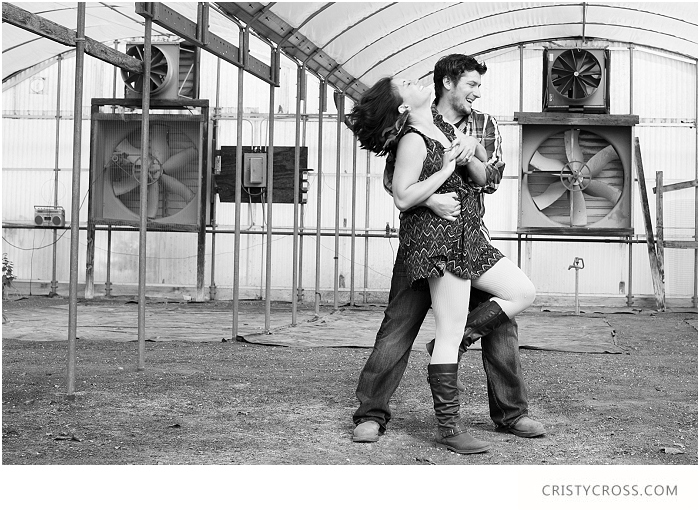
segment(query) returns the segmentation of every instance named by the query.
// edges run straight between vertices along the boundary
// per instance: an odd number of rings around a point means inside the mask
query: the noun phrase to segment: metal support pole
[[[57,55],[57,94],[56,117],[55,164],[54,191],[54,209],[58,206],[59,170],[60,126],[61,112],[61,76],[62,54]],[[57,278],[57,229],[53,228],[52,259],[52,273],[51,290],[48,297],[53,297],[57,295],[57,289],[58,285]]]
[[[111,254],[112,236],[112,232],[111,225],[109,223],[107,233],[107,268],[105,286],[105,296],[110,298],[111,294]]]
[[[316,261],[315,265],[316,269],[315,284],[315,314],[318,315],[320,310],[320,302],[321,298],[320,287],[321,235],[322,211],[322,188],[323,180],[322,176],[323,170],[323,116],[325,100],[326,86],[325,80],[319,79],[319,103],[318,126],[318,160],[317,183],[317,207],[316,230]]]
[[[344,114],[344,95],[340,94],[336,95],[337,115],[336,162],[336,179],[335,208],[335,227],[334,250],[334,309],[338,309],[339,303],[339,249],[340,199],[341,177],[341,136],[342,122],[341,118]]]
[[[140,190],[139,260],[138,293],[138,360],[137,371],[143,371],[145,367],[145,310],[146,302],[145,289],[147,269],[147,256],[146,252],[147,240],[148,183],[148,174],[150,166],[149,138],[150,134],[150,84],[152,47],[151,43],[152,31],[152,20],[150,16],[144,15],[144,43],[142,109],[141,146]]]
[[[216,230],[217,226],[216,219],[216,200],[214,196],[211,202],[211,266],[210,289],[210,300],[216,300],[217,294],[217,289],[215,281],[216,245]],[[218,144],[218,122],[220,115],[220,75],[221,59],[217,57],[217,66],[215,104],[214,113],[212,119],[212,157],[216,163],[214,156],[216,152]]]
[[[68,349],[67,366],[67,398],[72,401],[75,397],[75,357],[77,334],[77,297],[79,246],[80,189],[81,159],[82,131],[82,106],[85,39],[85,2],[79,2],[77,13],[76,46],[75,90],[74,99],[74,132],[73,149],[71,227],[70,276],[69,295]]]
[[[105,297],[111,297],[111,254],[112,232],[111,224],[108,224],[107,237],[108,241],[107,246],[106,270],[105,293]],[[112,97],[116,99],[117,95],[117,67],[113,66],[113,93]],[[114,40],[114,49],[118,51],[118,40]],[[116,106],[112,105],[111,109],[112,113],[116,113]]]
[[[294,179],[293,216],[293,246],[292,269],[292,326],[297,324],[299,273],[298,275],[299,259],[299,185],[300,163],[300,143],[301,121],[301,105],[302,97],[306,97],[302,87],[305,84],[304,79],[305,70],[303,66],[298,66],[297,71],[297,85],[296,100],[295,123],[295,146]]]
[[[370,194],[371,190],[370,165],[370,157],[371,159],[370,151],[366,151],[366,190],[365,213],[365,239],[364,262],[364,272],[363,303],[368,304],[368,298],[367,287],[368,283],[369,243],[368,231],[370,227]]]
[[[694,257],[694,286],[692,303],[694,308],[698,308],[698,218],[699,214],[698,209],[698,139],[698,126],[697,122],[698,118],[698,103],[697,101],[699,92],[698,85],[698,67],[696,63],[696,99],[695,128],[696,136],[695,143],[696,147],[695,158],[695,176],[696,186],[694,187],[695,199],[695,231],[694,238],[695,242]]]
[[[267,212],[267,234],[266,253],[265,302],[265,331],[269,331],[270,327],[271,297],[271,280],[272,258],[272,228],[273,206],[273,171],[274,149],[274,123],[275,101],[275,85],[270,83],[269,90],[268,140],[267,159],[267,185],[266,190]],[[276,50],[272,49],[273,56],[271,60],[273,64],[279,62],[279,56],[274,56]]]
[[[523,113],[524,99],[524,54],[524,46],[519,44],[519,55],[520,73],[519,96],[519,111]]]
[[[233,266],[234,270],[233,281],[232,304],[233,309],[232,332],[232,339],[236,341],[238,333],[239,300],[240,266],[240,240],[242,171],[243,158],[242,153],[243,109],[243,84],[244,72],[243,68],[238,68],[237,107],[237,122],[236,165],[235,193],[234,242]],[[239,36],[240,43],[239,48],[243,49],[244,40],[242,31]]]
[[[628,236],[628,275],[627,298],[627,306],[632,306],[633,304],[632,283],[633,279],[633,236]]]
[[[351,218],[351,262],[350,285],[350,305],[355,306],[355,264],[356,242],[356,210],[357,198],[356,194],[357,178],[357,138],[353,135],[352,168],[352,195]]]

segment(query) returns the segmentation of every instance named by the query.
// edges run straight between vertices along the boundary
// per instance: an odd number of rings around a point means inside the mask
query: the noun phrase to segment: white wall
[[[630,65],[630,49],[614,45],[611,51],[611,113],[630,113],[630,95],[634,104],[631,111],[641,118],[633,133],[640,139],[651,213],[655,214],[655,170],[664,170],[667,183],[696,179],[696,64],[636,48]],[[56,129],[57,64],[53,65],[3,92],[2,181],[2,223],[32,222],[34,205],[53,205]],[[519,81],[520,67],[520,51],[516,48],[484,56],[489,69],[483,80],[482,97],[474,107],[496,116],[500,124],[506,168],[505,177],[497,193],[487,197],[486,221],[499,248],[514,261],[518,259],[517,227],[519,130],[512,113],[520,110]],[[531,277],[541,295],[573,294],[574,272],[567,269],[575,257],[585,257],[586,269],[580,273],[580,291],[585,295],[624,297],[628,280],[628,246],[618,243],[537,242],[521,245],[522,267]],[[333,232],[336,224],[336,112],[330,88],[323,123],[323,163],[318,167],[318,80],[308,75],[304,145],[308,146],[310,177],[309,201],[303,208],[302,286],[309,300],[313,299],[316,273],[316,227],[319,223],[324,232]],[[354,273],[356,290],[388,291],[398,239],[357,237],[353,265],[350,237],[339,238],[338,270],[347,291]],[[355,224],[357,232],[369,229],[373,235],[382,235],[386,226],[399,228],[398,213],[382,187],[383,159],[368,157],[365,151],[357,150]],[[148,233],[148,282],[153,285],[190,286],[195,285],[196,235]],[[50,281],[52,268],[52,231],[3,228],[3,250],[14,263],[19,280]],[[70,56],[62,61],[58,201],[70,218],[72,153],[74,58]],[[81,201],[87,199],[91,97],[113,97],[113,67],[87,56],[86,60],[82,157]],[[269,106],[269,85],[245,74],[243,145],[266,145],[268,137],[266,114]],[[274,105],[283,108],[275,120],[275,145],[294,146],[297,66],[284,58],[280,87],[275,89]],[[263,292],[266,236],[244,234],[241,238],[240,284],[252,297]],[[219,145],[235,145],[238,69],[222,61],[219,95],[220,108]],[[667,194],[665,206],[666,237],[682,239],[694,236],[695,204],[693,189]],[[116,285],[137,283],[138,232],[113,232],[111,281]],[[693,294],[695,252],[686,250],[666,250],[667,297],[690,298]],[[353,220],[352,134],[341,127],[339,223],[340,232],[350,232]],[[277,298],[289,299],[292,279],[292,236],[272,235],[272,287]],[[541,111],[542,47],[527,46],[523,52],[523,111]],[[217,234],[215,282],[223,292],[233,284],[233,234]],[[633,293],[638,296],[653,295],[645,244],[633,245]],[[320,290],[333,291],[336,240],[330,235],[320,239]],[[201,97],[216,103],[216,59],[203,51]],[[245,205],[241,209],[242,229],[265,231],[270,219],[260,204]],[[107,233],[96,233],[95,282],[97,295],[106,277]],[[68,282],[70,233],[58,231],[58,282]],[[274,204],[271,222],[274,231],[292,229],[292,205]],[[216,210],[219,229],[233,230],[234,204],[218,202]],[[633,188],[635,237],[645,238],[637,182]],[[84,279],[86,235],[81,231],[80,276]],[[44,91],[40,94],[30,92],[30,81],[43,77]],[[211,239],[208,235],[205,280],[210,283]],[[87,223],[87,201],[81,207],[81,223]],[[321,216],[317,216],[317,192],[321,187]],[[117,76],[117,96],[121,96],[121,79]],[[630,91],[630,69],[634,85]]]

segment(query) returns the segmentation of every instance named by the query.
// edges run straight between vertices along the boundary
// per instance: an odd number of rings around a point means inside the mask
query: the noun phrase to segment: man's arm
[[[505,164],[502,160],[501,137],[496,119],[487,114],[481,113],[478,116],[483,117],[483,121],[476,121],[483,123],[483,135],[481,141],[488,157],[485,163],[486,181],[481,191],[490,194],[497,190],[504,172]]]

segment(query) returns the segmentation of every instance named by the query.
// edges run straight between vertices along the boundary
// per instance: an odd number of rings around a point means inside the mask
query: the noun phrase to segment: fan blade
[[[194,147],[190,147],[170,157],[163,165],[163,171],[171,174],[176,172],[180,172],[188,166],[197,156],[197,149]]]
[[[559,173],[566,168],[565,164],[556,159],[548,158],[542,155],[536,150],[530,161],[529,165],[531,165],[540,171],[553,172]],[[527,164],[525,164],[525,168],[524,172],[527,172]]]
[[[591,177],[596,177],[609,162],[619,157],[611,144],[592,156],[587,163],[587,165],[590,171]]]
[[[166,127],[161,125],[153,125],[150,131],[151,144],[151,155],[158,160],[158,162],[162,165],[167,161],[170,156],[170,151],[168,141],[168,131]]]
[[[567,189],[561,181],[553,183],[541,194],[533,198],[533,202],[535,203],[539,210],[543,210],[558,200]]]
[[[126,155],[127,160],[134,164],[137,161],[141,158],[141,150],[137,148],[130,144],[126,138],[116,146],[115,151]]]
[[[112,184],[113,189],[115,196],[120,196],[129,192],[138,187],[139,183],[133,178],[128,178]]]
[[[160,180],[167,191],[175,194],[179,196],[189,203],[195,196],[194,192],[180,181],[170,176],[164,174],[160,176]]]
[[[147,202],[147,218],[153,219],[156,217],[158,208],[159,200],[159,189],[158,182],[148,185]]]
[[[565,139],[564,137],[566,155],[569,162],[578,162],[582,164],[576,167],[576,171],[578,171],[584,162],[582,152],[580,148],[578,139],[580,130],[570,130],[565,132]]]
[[[570,191],[571,213],[571,225],[579,227],[588,225],[586,205],[584,196],[582,192],[578,190]]]
[[[621,191],[617,188],[613,187],[602,181],[598,180],[593,180],[589,182],[585,189],[586,194],[596,197],[604,198],[616,205],[621,195]]]

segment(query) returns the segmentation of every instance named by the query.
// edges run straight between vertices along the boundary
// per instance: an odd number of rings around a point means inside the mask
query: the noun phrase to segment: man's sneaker
[[[372,420],[368,420],[360,423],[355,427],[352,438],[353,442],[376,442],[379,438],[379,429],[380,427],[378,422]]]

